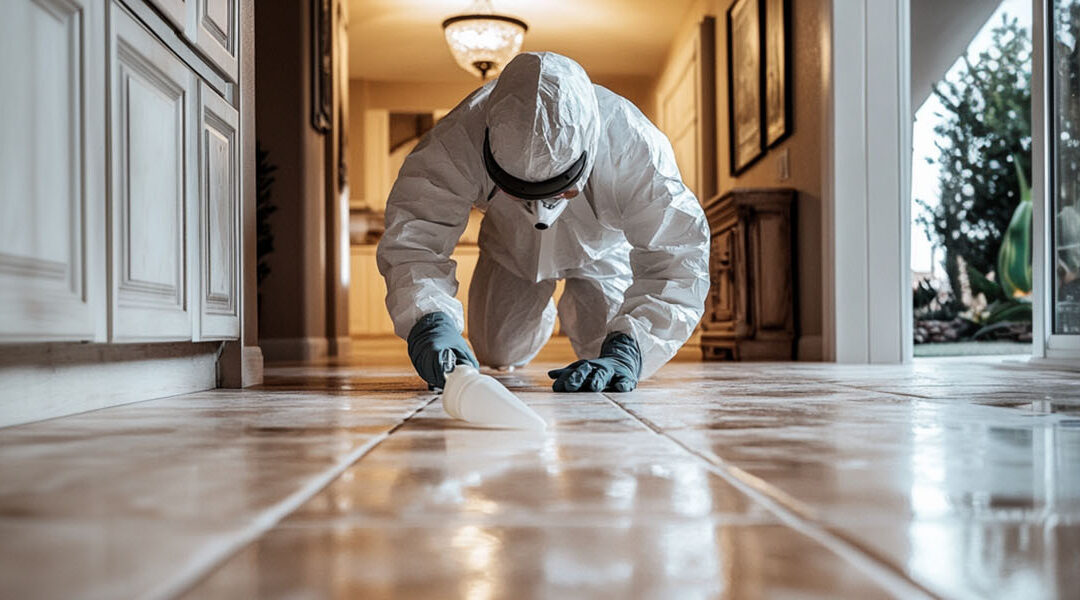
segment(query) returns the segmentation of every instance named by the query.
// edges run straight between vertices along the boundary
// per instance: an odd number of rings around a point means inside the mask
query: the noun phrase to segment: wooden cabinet
[[[705,208],[711,229],[710,292],[707,300],[701,342],[704,359],[765,360],[791,360],[795,357],[797,300],[796,292],[794,244],[796,191],[788,189],[736,190],[707,202]]]
[[[94,0],[21,0],[5,3],[0,26],[0,250],[0,342],[93,340],[103,334],[104,273],[99,262],[103,236],[104,192],[103,119],[95,117],[104,111],[103,15],[100,4]]]
[[[198,188],[200,291],[200,326],[195,335],[199,340],[231,339],[239,335],[239,157],[238,112],[207,85],[200,82],[198,89],[198,153],[199,184]]]
[[[162,341],[191,339],[192,330],[188,281],[188,222],[191,166],[187,153],[191,143],[189,132],[195,78],[188,68],[119,4],[113,3],[111,10],[110,62],[112,73],[111,131],[112,165],[110,243],[111,269],[111,340],[116,341]]]

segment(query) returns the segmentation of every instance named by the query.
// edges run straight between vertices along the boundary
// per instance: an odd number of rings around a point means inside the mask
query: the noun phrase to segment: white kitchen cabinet
[[[197,0],[195,8],[196,12],[194,36],[190,36],[200,51],[214,63],[231,79],[236,80],[238,68],[238,27],[237,0]]]
[[[200,290],[200,325],[195,334],[197,340],[235,339],[239,333],[239,155],[239,116],[237,111],[207,85],[200,82],[198,89],[199,157],[199,186],[198,190]]]
[[[101,3],[94,0],[12,0],[5,2],[0,27],[0,283],[0,342],[92,340],[104,336],[103,204],[105,183],[104,130],[100,117],[104,112],[104,16]]]
[[[187,28],[190,21],[191,10],[195,7],[192,5],[200,0],[148,0],[149,3],[157,8],[178,30],[183,31]]]
[[[238,0],[1,0],[0,27],[0,383],[0,427],[144,399],[208,389],[216,384],[224,345],[212,343],[240,338],[243,309],[241,287],[241,191],[240,74],[236,69],[240,26]],[[211,40],[224,52],[214,55]]]
[[[112,96],[110,137],[112,156],[110,243],[111,266],[110,339],[114,341],[175,341],[192,339],[192,315],[189,291],[189,199],[194,178],[190,134],[191,105],[196,79],[187,66],[115,1],[111,6],[110,53]]]

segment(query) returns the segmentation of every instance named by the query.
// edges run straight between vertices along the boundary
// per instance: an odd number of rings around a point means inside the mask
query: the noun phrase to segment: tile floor
[[[499,377],[550,422],[546,434],[476,429],[452,420],[394,353],[379,350],[337,364],[274,366],[261,390],[220,390],[152,401],[0,430],[0,598],[546,598],[969,597],[1017,598],[1074,597],[1080,583],[1080,389],[1076,375],[1003,360],[924,360],[904,367],[857,367],[815,364],[672,363],[632,394],[555,395],[549,391],[543,369],[559,364],[557,353],[541,355],[541,364]]]

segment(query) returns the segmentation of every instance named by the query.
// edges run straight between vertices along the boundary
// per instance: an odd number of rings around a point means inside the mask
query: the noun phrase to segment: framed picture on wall
[[[789,30],[790,20],[790,0],[765,0],[765,33],[764,37],[765,73],[765,128],[766,146],[771,148],[788,136],[792,128],[792,111],[789,61],[790,55]]]
[[[331,0],[311,0],[312,22],[312,125],[317,132],[326,133],[331,130],[333,121],[333,44]]]
[[[731,171],[736,176],[756,161],[764,152],[763,114],[764,110],[762,45],[764,21],[762,0],[737,0],[727,12],[728,98],[729,136]]]

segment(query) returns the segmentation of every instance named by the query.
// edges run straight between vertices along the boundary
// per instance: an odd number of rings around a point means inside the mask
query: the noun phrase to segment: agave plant
[[[1017,172],[1020,189],[1020,200],[1014,212],[999,249],[997,267],[998,280],[1007,298],[1024,299],[1029,298],[1032,290],[1032,200],[1031,189],[1018,160],[1013,160]]]
[[[973,288],[977,293],[983,293],[990,303],[981,322],[983,327],[972,336],[978,339],[1010,322],[1029,322],[1032,318],[1031,295],[1033,278],[1032,271],[1032,197],[1031,190],[1019,161],[1014,159],[1013,163],[1017,171],[1020,190],[1020,200],[1014,212],[999,249],[996,282],[991,281],[970,267],[968,275]]]

